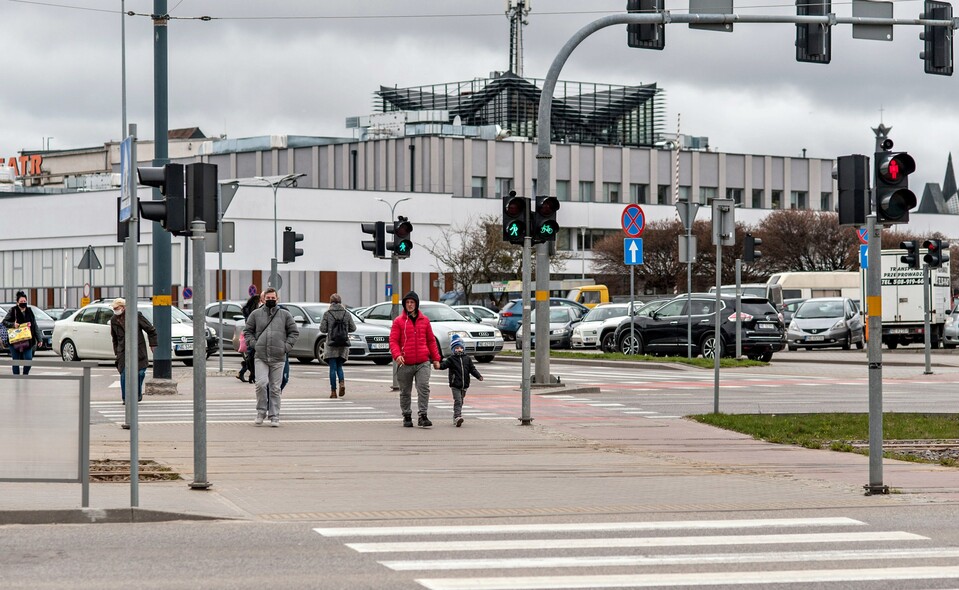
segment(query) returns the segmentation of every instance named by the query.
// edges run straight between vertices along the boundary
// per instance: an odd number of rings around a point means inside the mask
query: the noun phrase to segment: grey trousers
[[[411,415],[411,396],[414,379],[416,383],[418,411],[418,415],[426,415],[428,411],[429,399],[429,382],[432,367],[429,361],[414,365],[405,365],[397,367],[397,379],[400,389],[400,407],[403,415]]]
[[[453,414],[454,418],[461,417],[462,411],[463,401],[466,395],[466,389],[460,389],[452,386],[451,389],[454,404],[453,407]]]
[[[268,416],[270,419],[279,417],[281,401],[281,387],[284,365],[284,361],[269,363],[256,357],[254,361],[256,378],[255,387],[257,399],[257,411]],[[269,395],[267,392],[269,385]]]

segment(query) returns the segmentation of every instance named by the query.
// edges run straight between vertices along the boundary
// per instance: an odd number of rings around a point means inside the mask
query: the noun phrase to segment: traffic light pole
[[[882,268],[881,235],[882,226],[878,222],[874,206],[873,212],[866,217],[866,226],[868,238],[867,255],[866,305],[868,334],[868,401],[869,417],[868,422],[869,444],[869,483],[864,486],[867,495],[880,494],[888,494],[889,490],[883,483],[882,371],[882,311],[881,282]],[[876,151],[878,152],[887,135],[887,128],[881,126],[874,130],[876,137]],[[874,178],[873,200],[875,204],[875,180]]]
[[[402,311],[400,304],[400,281],[399,260],[395,252],[391,256],[390,279],[392,288],[391,293],[391,319],[398,317]],[[398,366],[396,362],[392,362],[392,378],[391,391],[399,391],[399,385],[397,375]]]
[[[193,406],[194,444],[194,478],[189,487],[193,489],[207,489],[212,485],[207,480],[207,425],[206,402],[206,338],[205,309],[207,296],[205,259],[206,255],[205,238],[206,226],[204,221],[193,219],[191,224],[193,247],[194,287],[193,342]]]
[[[171,234],[160,229],[157,223],[152,234],[153,256],[153,291],[154,325],[157,332],[158,345],[154,353],[153,374],[154,380],[164,380],[175,387],[176,383],[172,381],[171,338],[172,273]],[[162,167],[169,163],[168,154],[168,53],[167,45],[168,21],[166,0],[154,0],[153,16],[154,32],[154,124],[155,152],[153,166]],[[162,197],[158,189],[153,189],[153,199],[159,201]],[[136,309],[135,299],[131,304],[132,309]]]
[[[923,264],[923,271],[924,301],[924,343],[925,365],[924,374],[928,375],[933,373],[931,369],[931,335],[930,331],[931,327],[930,312],[932,306],[931,299],[931,293],[932,289],[931,280],[932,275],[929,264]]]
[[[530,293],[531,281],[531,237],[526,234],[522,248],[522,304],[523,308],[522,321],[522,371],[521,392],[522,404],[520,421],[522,425],[530,425],[532,421],[531,414],[531,390],[530,342],[531,338],[530,325],[531,303]],[[537,341],[537,376],[539,373],[539,348],[541,343],[546,342],[548,352],[549,334],[548,322],[544,331],[536,330],[541,334]],[[541,272],[537,271],[537,287]],[[537,326],[539,323],[539,319],[542,314],[537,313]],[[548,373],[548,360],[547,358],[546,372]],[[545,315],[548,321],[548,309]],[[542,248],[548,247],[544,244]],[[548,268],[548,257],[546,263]]]
[[[124,320],[124,378],[131,395],[127,396],[125,421],[130,430],[130,507],[139,507],[139,448],[138,433],[139,366],[138,359],[139,332],[137,300],[138,236],[139,210],[136,183],[131,179],[125,179],[131,191],[131,215],[127,223],[128,231],[123,247],[124,260],[123,291],[127,304]],[[136,157],[136,139],[137,129],[135,124],[130,124],[128,134],[133,140],[131,144],[131,157],[132,169],[135,169]],[[132,393],[134,386],[137,393]]]

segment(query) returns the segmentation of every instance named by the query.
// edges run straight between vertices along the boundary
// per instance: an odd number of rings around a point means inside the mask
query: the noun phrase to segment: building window
[[[782,209],[782,190],[771,190],[771,209]]]
[[[648,202],[648,185],[644,184],[630,184],[630,203],[644,204]]]
[[[688,200],[691,198],[692,190],[691,186],[680,186],[678,192],[678,200]],[[664,204],[672,202],[669,198]]]
[[[823,192],[821,195],[820,209],[823,211],[833,211],[832,202],[832,193],[827,192]]]
[[[584,202],[590,202],[594,201],[594,183],[591,181],[580,181],[579,186],[579,201]]]
[[[657,195],[655,204],[665,204],[669,203],[670,199],[671,189],[670,185],[658,185],[657,190]]]
[[[609,230],[584,228],[574,228],[570,230],[574,234],[578,251],[588,250],[592,250],[593,244],[597,243],[606,237],[615,234],[622,235],[621,230]]]
[[[752,202],[751,207],[759,209],[760,208],[764,208],[763,197],[764,199],[764,193],[763,189],[752,189]]]
[[[556,196],[559,201],[570,201],[570,182],[567,180],[556,180]]]
[[[717,197],[717,187],[700,187],[699,198],[699,204],[707,204]]]
[[[478,176],[472,177],[472,181],[471,198],[485,198],[486,194],[486,177]]]
[[[556,249],[562,251],[569,251],[571,242],[572,241],[570,237],[571,233],[578,233],[578,229],[574,228],[561,228],[557,235],[556,243]]]
[[[617,203],[621,202],[620,195],[620,183],[603,183],[603,193],[601,202],[612,203]]]
[[[726,198],[734,201],[738,205],[743,205],[743,190],[738,188],[726,188]]]
[[[807,208],[807,191],[791,191],[790,200],[790,209],[796,209],[803,210]]]
[[[501,198],[505,196],[508,196],[510,191],[512,190],[513,180],[512,178],[496,178],[496,191],[495,198]]]

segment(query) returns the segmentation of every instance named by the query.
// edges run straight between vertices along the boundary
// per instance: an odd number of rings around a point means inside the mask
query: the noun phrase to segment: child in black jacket
[[[470,383],[470,375],[475,376],[479,381],[483,381],[483,377],[475,367],[471,358],[465,354],[462,340],[459,335],[454,335],[451,341],[451,348],[453,355],[441,361],[440,370],[449,369],[449,380],[454,402],[454,414],[453,421],[455,426],[459,427],[463,424],[462,411],[463,401]]]

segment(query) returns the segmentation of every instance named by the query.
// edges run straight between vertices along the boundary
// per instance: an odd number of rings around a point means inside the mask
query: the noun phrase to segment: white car
[[[628,315],[630,307],[628,303],[611,303],[600,305],[594,308],[584,316],[583,321],[574,327],[570,341],[573,348],[595,348],[601,345],[605,335],[611,346],[613,341],[613,335],[620,322]]]
[[[498,314],[483,306],[477,305],[455,305],[451,307],[461,313],[464,311],[468,312],[479,319],[480,323],[495,327],[498,322]]]
[[[109,302],[97,302],[89,305],[73,313],[70,317],[58,320],[54,326],[52,348],[67,362],[83,360],[115,360],[109,323],[114,314]],[[171,358],[182,362],[189,367],[193,362],[193,320],[176,307],[171,307]],[[210,327],[206,327],[205,341],[208,357],[216,348],[216,335]],[[137,302],[137,309],[153,324],[153,306],[149,301]],[[148,351],[148,358],[153,359],[152,351]]]
[[[453,335],[457,334],[462,338],[465,353],[475,357],[478,362],[490,362],[503,347],[503,338],[501,332],[495,327],[468,321],[459,313],[446,304],[421,300],[419,308],[430,320],[431,326],[442,356],[451,355],[450,342]],[[392,327],[391,311],[392,305],[389,301],[369,307],[360,314],[361,318],[371,323]]]

